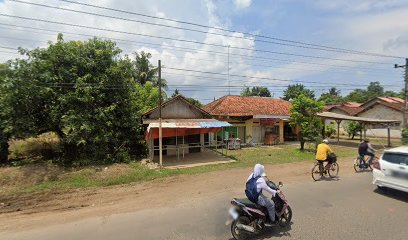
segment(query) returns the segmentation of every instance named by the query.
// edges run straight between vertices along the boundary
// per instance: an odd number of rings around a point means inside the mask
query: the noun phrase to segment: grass
[[[315,155],[313,151],[299,151],[297,145],[279,145],[281,146],[267,147],[268,146],[246,148],[238,150],[222,151],[228,156],[236,160],[236,162],[224,164],[202,166],[190,168],[153,170],[149,169],[137,162],[133,162],[129,164],[118,164],[110,166],[103,170],[92,167],[82,169],[61,174],[57,179],[40,181],[40,182],[27,186],[16,186],[12,191],[8,191],[6,195],[14,194],[40,192],[54,190],[64,190],[80,188],[100,187],[139,182],[183,174],[196,174],[233,168],[252,167],[255,163],[270,164],[277,164],[313,160]],[[350,157],[355,155],[356,149],[333,146],[334,150],[339,157]]]

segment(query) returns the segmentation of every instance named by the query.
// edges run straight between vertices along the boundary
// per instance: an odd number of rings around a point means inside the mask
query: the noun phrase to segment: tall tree
[[[10,123],[9,118],[11,111],[10,105],[7,105],[7,101],[8,95],[7,90],[7,86],[9,82],[9,78],[11,73],[11,69],[10,69],[8,64],[0,64],[0,121],[0,163],[6,163],[8,159],[8,148],[9,146],[8,141],[10,137],[11,131],[11,127]]]
[[[290,115],[292,120],[290,124],[295,127],[300,127],[300,131],[299,135],[301,147],[301,150],[304,150],[304,145],[306,141],[315,142],[319,139],[319,136],[322,130],[322,123],[321,119],[316,115],[323,110],[323,103],[312,99],[307,96],[301,94],[291,101]]]
[[[264,87],[257,86],[250,88],[245,86],[241,93],[241,96],[252,96],[267,97],[271,97],[271,94],[268,88]]]
[[[282,99],[289,101],[294,99],[302,94],[307,97],[311,99],[315,99],[315,94],[312,90],[308,89],[302,84],[295,84],[293,85],[288,85],[287,89],[284,91]]]
[[[24,59],[16,59],[10,62],[12,72],[11,77],[7,78],[4,91],[7,92],[5,104],[11,108],[9,119],[11,123],[13,136],[18,137],[34,136],[41,133],[52,131],[59,135],[63,149],[65,162],[70,163],[84,158],[101,163],[123,161],[129,158],[129,155],[144,152],[141,142],[139,119],[141,112],[157,104],[157,89],[148,81],[142,86],[134,81],[134,62],[126,57],[122,59],[119,55],[121,51],[114,42],[95,38],[85,41],[64,41],[60,34],[56,43],[50,43],[48,47],[29,50],[20,50],[28,57]]]
[[[376,81],[377,82],[370,82],[369,86],[367,88],[368,99],[374,98],[376,97],[383,96],[384,94],[384,89],[381,85],[380,82]]]
[[[135,70],[134,71],[134,77],[137,81],[139,84],[143,85],[148,82],[154,83],[153,84],[153,86],[157,86],[157,88],[159,84],[158,77],[158,67],[156,67],[152,64],[151,64],[149,59],[153,56],[152,55],[143,51],[139,52],[141,53],[134,52],[135,58],[134,62],[133,60]],[[166,80],[162,78],[161,81],[162,88],[167,90],[168,89]]]
[[[171,97],[174,97],[178,95],[181,95],[186,98],[186,100],[193,104],[194,105],[200,107],[204,106],[203,105],[200,101],[193,98],[185,97],[184,95],[180,94],[179,90],[177,89],[175,89],[175,91],[172,95]]]
[[[324,93],[320,95],[319,101],[321,101],[325,103],[326,104],[333,104],[342,102],[343,100],[342,96],[340,94],[340,90],[338,90],[334,87],[333,87],[326,93]]]

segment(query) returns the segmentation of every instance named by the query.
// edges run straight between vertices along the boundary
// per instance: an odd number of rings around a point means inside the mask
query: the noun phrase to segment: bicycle
[[[333,162],[330,167],[330,168],[326,170],[324,166],[323,161],[318,161],[316,160],[315,164],[312,169],[312,177],[314,181],[318,181],[326,174],[327,174],[331,177],[329,178],[334,178],[338,176],[339,168],[339,166],[337,162],[337,158],[335,156]]]
[[[353,166],[355,171],[358,172],[367,171],[372,171],[372,166],[374,162],[374,161],[380,159],[376,156],[375,155],[372,161],[369,160],[371,156],[365,155],[362,159],[361,156],[356,156],[358,157],[354,160],[354,164]]]

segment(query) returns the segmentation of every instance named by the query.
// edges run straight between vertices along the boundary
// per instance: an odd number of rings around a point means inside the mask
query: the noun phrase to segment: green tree
[[[376,81],[377,82],[370,82],[369,86],[367,88],[368,100],[376,97],[383,96],[384,96],[384,89],[381,85],[380,82]]]
[[[362,129],[362,125],[358,122],[352,121],[348,121],[345,126],[345,131],[347,132],[349,137],[351,137],[351,139],[355,139],[354,138]]]
[[[158,90],[150,83],[145,82],[143,86],[134,81],[134,62],[126,57],[120,58],[121,51],[114,42],[95,38],[85,41],[64,41],[60,34],[56,43],[49,43],[48,47],[20,51],[28,57],[24,59],[16,59],[10,62],[12,73],[5,85],[4,91],[7,92],[5,104],[12,109],[9,118],[11,123],[13,136],[19,138],[37,135],[41,133],[52,131],[59,136],[63,149],[65,163],[71,163],[83,159],[88,159],[98,163],[121,161],[128,159],[130,154],[140,154],[144,149],[141,142],[139,119],[141,113],[157,104]]]
[[[264,87],[257,86],[250,88],[245,86],[241,93],[241,96],[252,96],[267,97],[271,97],[271,94],[268,88]]]
[[[6,163],[8,159],[8,148],[9,146],[8,141],[10,137],[11,125],[10,126],[9,116],[11,112],[11,108],[7,104],[7,97],[8,97],[6,89],[7,89],[7,85],[9,81],[9,77],[11,73],[11,69],[10,69],[8,64],[0,64],[0,110],[1,108],[0,115],[0,163]]]
[[[200,101],[193,98],[185,97],[184,95],[180,94],[179,90],[177,89],[176,88],[174,93],[173,93],[171,97],[174,97],[178,95],[181,95],[186,98],[186,100],[190,102],[192,104],[199,107],[202,107],[203,105]]]
[[[333,87],[326,93],[322,93],[319,99],[319,101],[321,101],[325,103],[326,104],[333,104],[340,103],[344,100],[343,99],[340,93],[340,90],[338,90],[334,87]]]
[[[301,95],[301,94],[309,98],[314,100],[315,98],[315,94],[312,90],[308,89],[302,84],[295,84],[293,85],[288,85],[287,89],[284,91],[282,100],[283,99],[289,101]]]
[[[300,127],[300,131],[299,135],[301,147],[301,150],[304,150],[304,145],[306,141],[314,142],[317,143],[320,134],[322,130],[322,122],[320,118],[316,115],[323,110],[323,103],[312,99],[307,96],[301,94],[295,98],[291,102],[290,114],[292,121],[290,126],[296,126]]]
[[[345,101],[350,101],[359,103],[363,103],[369,100],[369,98],[366,90],[358,89],[356,89],[351,92],[345,97]]]
[[[141,50],[140,54],[136,52],[134,53],[135,57],[135,60],[133,61],[134,67],[134,77],[137,81],[139,84],[143,85],[149,82],[153,83],[153,86],[159,87],[158,74],[158,67],[153,66],[153,64],[151,64],[149,59],[153,56],[152,55]],[[166,80],[162,78],[161,81],[161,87],[166,90],[168,89]]]

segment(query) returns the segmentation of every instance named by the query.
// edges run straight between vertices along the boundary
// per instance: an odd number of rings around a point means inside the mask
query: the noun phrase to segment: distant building
[[[345,102],[345,103],[334,105],[325,105],[325,111],[341,114],[353,116],[371,118],[389,120],[398,120],[403,121],[404,100],[399,98],[393,97],[376,97],[364,103]],[[386,136],[386,131],[383,129],[376,129],[375,125],[371,130],[367,132],[367,135],[376,136]],[[392,127],[392,137],[400,137],[401,133],[400,126]],[[341,130],[344,129],[346,122],[341,122]],[[326,121],[327,125],[330,121]]]
[[[266,97],[224,96],[204,106],[203,109],[212,115],[216,119],[222,121],[229,122],[233,126],[224,129],[224,132],[218,132],[217,139],[227,139],[231,137],[236,138],[240,138],[242,143],[265,144],[272,144],[283,143],[284,141],[297,139],[297,130],[289,125],[290,120],[289,111],[291,105],[288,101]]]

